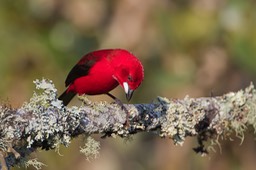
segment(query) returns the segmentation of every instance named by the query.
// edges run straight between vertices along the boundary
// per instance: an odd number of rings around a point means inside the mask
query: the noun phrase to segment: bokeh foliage
[[[87,52],[101,48],[125,48],[131,51],[142,60],[145,67],[145,81],[137,91],[132,102],[149,102],[158,95],[169,97],[176,97],[181,98],[187,95],[196,97],[200,96],[219,95],[225,92],[239,89],[248,85],[250,81],[255,81],[256,65],[256,18],[255,1],[251,0],[244,1],[240,0],[197,0],[193,1],[183,0],[149,0],[145,1],[127,0],[118,1],[112,0],[107,1],[101,0],[75,0],[71,1],[51,0],[1,0],[0,5],[0,73],[1,81],[0,86],[1,100],[8,100],[13,106],[19,106],[32,95],[34,87],[32,81],[38,78],[45,77],[53,80],[56,86],[60,91],[64,90],[64,82],[66,74],[81,56]],[[127,150],[120,141],[113,144],[104,144],[113,149],[114,153],[107,148],[102,152],[103,158],[99,162],[104,165],[104,155],[112,159],[113,164],[106,166],[115,169],[130,169],[119,162],[130,162],[135,169],[176,169],[209,169],[218,167],[228,169],[250,169],[256,164],[245,157],[256,157],[254,142],[246,141],[248,145],[239,147],[236,143],[232,145],[224,143],[224,154],[219,157],[213,157],[210,162],[195,155],[191,150],[193,142],[188,142],[186,147],[178,149],[170,147],[168,141],[156,141],[150,136],[136,137]],[[54,169],[58,161],[62,160],[53,152],[54,158],[44,162],[49,165],[46,169]],[[79,162],[80,168],[93,166],[85,162],[83,158],[76,156],[69,163]],[[124,100],[123,90],[119,88],[112,93]],[[42,159],[46,161],[50,153],[43,153]],[[189,159],[188,165],[184,165],[181,160]],[[77,155],[77,151],[73,152],[65,153],[71,157],[71,153]],[[142,153],[155,154],[151,158]],[[65,164],[61,169],[72,169]],[[106,100],[101,96],[94,98]],[[174,156],[180,159],[180,161],[174,160]]]

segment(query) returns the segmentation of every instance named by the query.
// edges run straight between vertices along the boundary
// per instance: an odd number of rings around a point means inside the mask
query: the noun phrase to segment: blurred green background
[[[35,89],[32,81],[43,77],[53,80],[60,94],[64,89],[64,83],[66,76],[71,68],[83,55],[93,50],[105,48],[124,48],[132,52],[143,62],[145,69],[145,79],[142,85],[135,93],[132,103],[149,103],[158,95],[170,98],[182,98],[186,95],[194,97],[217,95],[243,88],[249,85],[250,81],[255,82],[256,64],[256,18],[255,1],[251,0],[244,1],[240,0],[196,0],[192,1],[184,0],[149,0],[145,1],[131,0],[74,0],[70,1],[52,0],[0,0],[0,73],[1,81],[0,86],[1,100],[10,102],[14,107],[20,107],[24,101],[28,101]],[[182,147],[173,145],[170,139],[160,139],[152,134],[137,134],[131,142],[126,142],[122,139],[110,139],[101,140],[102,147],[100,158],[89,163],[79,152],[79,147],[83,146],[82,139],[75,139],[69,148],[61,148],[61,157],[55,152],[38,151],[32,155],[48,166],[42,169],[53,170],[59,169],[66,170],[82,170],[86,169],[97,170],[156,170],[183,169],[187,170],[200,169],[221,169],[230,170],[255,169],[256,151],[254,136],[248,133],[243,144],[239,146],[240,140],[234,137],[234,142],[222,141],[222,154],[217,146],[216,153],[212,152],[206,158],[192,152],[192,147],[196,146],[196,140],[189,138]],[[124,93],[120,87],[112,92],[125,102]],[[89,98],[93,100],[112,100],[102,95]],[[79,101],[75,100],[71,103],[79,105]],[[97,140],[99,135],[94,136]]]

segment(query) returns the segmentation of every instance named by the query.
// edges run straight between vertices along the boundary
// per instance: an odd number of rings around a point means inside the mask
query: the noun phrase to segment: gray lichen
[[[85,145],[82,147],[80,147],[80,152],[85,155],[87,160],[90,161],[91,159],[95,159],[99,156],[100,144],[99,142],[95,140],[91,137],[89,137],[91,136],[87,137]]]
[[[46,166],[44,163],[40,162],[36,159],[31,159],[25,162],[25,167],[28,168],[29,166],[33,166],[36,170],[38,170],[42,168],[42,166]]]
[[[167,136],[173,139],[175,143],[182,145],[184,141],[186,136],[190,135],[193,136],[197,134],[195,127],[204,117],[205,113],[203,109],[206,103],[202,102],[203,103],[197,102],[196,103],[196,99],[192,99],[187,96],[182,100],[178,100],[174,103],[176,104],[171,104],[166,112],[166,116],[162,118],[161,125],[161,136]]]
[[[228,138],[232,133],[243,140],[245,131],[250,125],[256,132],[256,92],[252,84],[244,90],[229,93],[219,97],[197,98],[191,98],[187,96],[183,99],[170,99],[159,97],[149,104],[144,104],[124,105],[130,114],[129,121],[127,124],[126,112],[117,104],[111,104],[104,102],[91,102],[83,96],[79,98],[82,102],[81,107],[75,106],[69,107],[63,106],[61,101],[58,100],[56,88],[51,80],[42,79],[34,81],[37,88],[29,102],[24,103],[22,107],[18,109],[14,109],[7,105],[0,105],[0,163],[3,169],[24,162],[27,157],[38,148],[45,149],[58,149],[61,144],[68,147],[72,139],[82,134],[88,136],[92,134],[100,134],[104,137],[111,136],[129,137],[133,134],[143,131],[149,132],[153,131],[161,137],[166,137],[172,139],[175,144],[182,145],[187,136],[193,136],[197,138],[198,142],[198,147],[194,148],[196,152],[204,154],[208,152],[205,146],[206,142],[218,143],[219,137]],[[96,145],[97,142],[89,142],[81,149],[85,154],[92,153],[98,154],[99,145]]]

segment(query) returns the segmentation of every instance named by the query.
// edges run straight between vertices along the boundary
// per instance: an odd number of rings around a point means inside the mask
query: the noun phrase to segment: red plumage
[[[144,72],[143,67],[140,61],[134,55],[127,51],[122,49],[105,49],[91,52],[82,57],[78,63],[74,66],[68,75],[65,83],[67,88],[65,92],[58,99],[62,100],[64,105],[67,105],[73,97],[77,94],[81,95],[82,94],[94,95],[101,94],[107,94],[116,87],[120,84],[124,88],[126,95],[128,101],[132,96],[133,91],[140,85],[143,80],[144,76]]]

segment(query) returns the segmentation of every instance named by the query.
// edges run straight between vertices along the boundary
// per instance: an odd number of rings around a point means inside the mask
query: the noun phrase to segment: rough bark
[[[252,84],[244,90],[236,92],[232,92],[216,97],[189,98],[188,96],[183,99],[170,99],[159,97],[151,103],[145,104],[130,104],[124,105],[125,109],[123,109],[117,104],[111,104],[104,102],[91,102],[84,97],[80,97],[83,102],[82,106],[65,107],[57,98],[57,91],[51,81],[43,79],[34,81],[37,89],[31,99],[20,108],[15,109],[10,106],[2,104],[0,107],[0,163],[3,169],[19,164],[24,161],[27,156],[39,148],[47,150],[57,148],[60,144],[68,146],[71,141],[71,139],[80,135],[102,134],[103,137],[114,136],[126,137],[139,132],[149,132],[153,131],[160,137],[167,137],[173,140],[177,144],[182,144],[188,136],[196,137],[198,141],[198,147],[193,148],[197,153],[206,154],[208,146],[204,145],[206,141],[216,141],[212,143],[218,143],[219,137],[227,138],[234,133],[243,140],[245,131],[249,126],[256,130],[256,91]],[[129,111],[129,117],[128,122],[126,116],[126,109]]]

